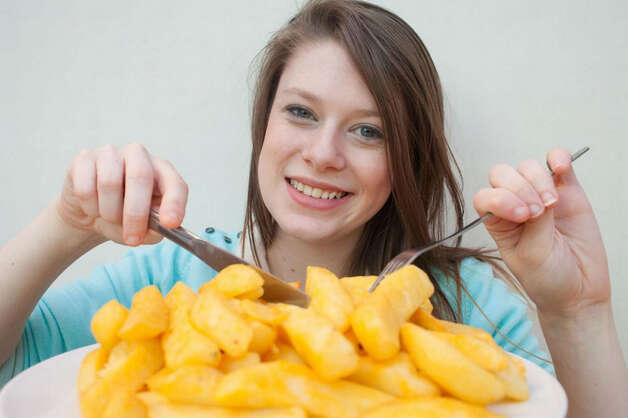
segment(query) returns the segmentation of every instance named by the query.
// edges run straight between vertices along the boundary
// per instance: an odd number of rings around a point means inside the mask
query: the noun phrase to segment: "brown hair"
[[[375,216],[367,222],[344,273],[351,275],[377,274],[393,256],[405,249],[420,246],[445,236],[447,198],[453,208],[457,227],[463,227],[464,203],[459,182],[460,171],[445,137],[443,99],[439,78],[429,53],[415,31],[398,16],[378,6],[361,1],[341,0],[314,0],[308,2],[288,24],[275,34],[262,52],[252,111],[252,150],[244,234],[258,264],[259,260],[255,245],[255,224],[266,249],[272,242],[277,225],[262,201],[258,180],[258,162],[275,93],[285,65],[299,45],[318,40],[333,39],[345,48],[359,70],[375,101],[382,121],[392,188],[391,196]],[[433,273],[436,268],[455,281],[457,308],[453,309],[435,279],[434,313],[441,318],[461,321],[461,282],[458,263],[466,257],[476,257],[484,261],[495,260],[484,251],[460,247],[459,238],[454,246],[434,248],[414,262],[424,270]]]

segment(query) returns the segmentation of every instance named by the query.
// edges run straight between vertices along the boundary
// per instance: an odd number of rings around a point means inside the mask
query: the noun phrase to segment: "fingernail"
[[[542,199],[546,207],[551,205],[557,201],[557,198],[550,192],[543,192],[541,196]]]
[[[540,205],[535,204],[531,204],[530,206],[529,204],[529,209],[533,218],[539,216],[543,211],[543,210]]]
[[[514,211],[514,213],[515,217],[520,219],[526,217],[527,215],[528,210],[527,208],[522,206],[523,207],[517,207]]]
[[[167,211],[166,216],[170,222],[178,222],[179,220],[179,215],[174,212],[168,212]]]
[[[130,245],[135,245],[139,244],[140,240],[139,236],[133,235],[131,235],[127,237],[127,243]]]

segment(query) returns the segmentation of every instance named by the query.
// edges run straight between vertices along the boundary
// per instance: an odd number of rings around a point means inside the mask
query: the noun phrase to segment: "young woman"
[[[463,206],[454,161],[444,136],[442,95],[438,77],[430,56],[415,32],[399,17],[374,5],[354,1],[311,1],[268,44],[261,63],[252,116],[253,145],[246,216],[242,236],[208,228],[202,236],[232,251],[239,251],[279,277],[293,282],[304,277],[306,265],[323,265],[340,276],[375,274],[398,252],[433,241],[444,235],[446,200],[451,200],[459,228],[462,224]],[[169,162],[150,155],[140,144],[120,148],[109,147],[81,152],[71,163],[61,195],[28,226],[0,250],[0,293],[5,295],[0,306],[0,382],[4,382],[23,369],[50,356],[94,342],[89,331],[89,319],[100,306],[114,297],[129,306],[132,295],[145,285],[156,284],[164,294],[180,279],[196,289],[216,272],[171,242],[133,250],[121,262],[96,268],[91,277],[45,292],[58,275],[83,253],[108,240],[132,246],[156,243],[160,238],[146,229],[150,205],[158,207],[165,227],[178,227],[183,220],[188,191],[186,185]],[[479,214],[494,213],[486,223],[504,262],[536,304],[557,375],[569,395],[571,416],[619,416],[628,406],[626,399],[613,395],[628,391],[628,375],[615,330],[610,303],[609,276],[604,248],[590,204],[576,179],[567,150],[555,149],[546,156],[554,178],[539,161],[528,160],[514,168],[501,164],[490,171],[491,188],[477,192],[474,203]],[[436,314],[491,331],[501,346],[549,368],[530,331],[525,302],[494,277],[492,259],[481,252],[456,246],[436,248],[417,261],[430,274],[437,290],[433,298]],[[495,331],[483,313],[500,329]]]

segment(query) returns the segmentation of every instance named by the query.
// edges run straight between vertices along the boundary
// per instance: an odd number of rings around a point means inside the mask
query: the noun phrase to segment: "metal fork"
[[[385,276],[397,270],[410,264],[420,256],[425,253],[458,237],[479,225],[492,216],[492,213],[488,212],[465,226],[461,229],[453,234],[442,239],[420,248],[409,249],[400,253],[388,262],[368,291],[373,292],[378,286]],[[590,147],[584,147],[571,155],[571,161],[574,161],[588,151]],[[555,175],[547,165],[552,176]]]

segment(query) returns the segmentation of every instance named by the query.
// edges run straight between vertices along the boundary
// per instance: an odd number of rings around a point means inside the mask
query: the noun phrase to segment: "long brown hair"
[[[275,93],[285,65],[300,45],[318,40],[332,39],[344,47],[360,72],[375,101],[382,121],[392,188],[391,196],[375,216],[367,222],[346,268],[348,275],[377,274],[393,256],[405,249],[420,246],[444,236],[448,201],[452,208],[458,229],[463,226],[464,204],[459,178],[461,173],[445,137],[443,99],[439,78],[430,55],[419,37],[409,25],[396,15],[378,6],[361,1],[343,0],[311,0],[280,30],[275,34],[262,52],[252,110],[252,150],[243,240],[247,239],[257,263],[259,259],[255,246],[258,239],[267,249],[272,242],[277,226],[262,200],[258,179],[258,162]],[[436,248],[421,257],[414,263],[427,272],[441,271],[456,282],[456,310],[450,305],[438,283],[433,280],[436,291],[432,299],[435,314],[442,318],[461,321],[461,282],[459,270],[460,261],[467,257],[476,257],[485,261],[493,261],[494,257],[481,250],[461,247],[459,239],[453,246]]]

